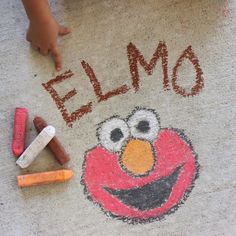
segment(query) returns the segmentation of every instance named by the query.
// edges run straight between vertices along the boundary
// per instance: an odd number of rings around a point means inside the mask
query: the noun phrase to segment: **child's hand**
[[[50,51],[55,63],[56,70],[60,70],[62,66],[62,61],[60,52],[57,43],[57,39],[58,35],[62,36],[67,34],[70,33],[70,29],[66,27],[60,26],[54,18],[53,16],[49,16],[47,20],[41,21],[30,21],[29,28],[27,34],[27,39],[31,44],[33,48],[37,50],[43,55],[48,55]]]

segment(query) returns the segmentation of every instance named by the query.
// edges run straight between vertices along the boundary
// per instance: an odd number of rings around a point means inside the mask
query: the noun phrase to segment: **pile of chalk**
[[[25,149],[26,126],[27,122],[28,110],[25,108],[16,108],[15,111],[14,124],[14,128],[12,144],[12,151],[14,155],[17,159],[16,164],[22,168],[28,168],[36,158],[41,151],[47,146],[51,151],[58,162],[63,165],[69,161],[70,159],[68,155],[63,147],[55,135],[56,131],[53,126],[49,125],[40,117],[35,117],[33,121],[34,125],[36,129],[39,134],[29,146]],[[18,187],[25,187],[44,184],[60,182],[64,182],[72,178],[73,174],[72,170],[66,169],[61,169],[63,170],[50,171],[17,176]]]

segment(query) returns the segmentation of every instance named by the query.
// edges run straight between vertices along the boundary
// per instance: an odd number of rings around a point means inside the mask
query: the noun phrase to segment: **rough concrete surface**
[[[51,59],[40,55],[31,49],[25,37],[28,22],[19,0],[0,0],[0,56],[0,197],[0,236],[15,235],[144,235],[236,235],[236,138],[235,134],[236,128],[236,7],[235,0],[202,0],[198,1],[184,0],[119,0],[66,0],[51,1],[52,10],[58,20],[72,28],[72,34],[60,39],[59,43],[63,58],[63,70],[59,73],[55,72]],[[97,124],[116,114],[125,119],[136,106],[154,109],[159,115],[162,127],[173,127],[183,130],[192,143],[200,164],[199,175],[189,196],[176,212],[167,215],[160,221],[156,220],[149,222],[132,224],[105,214],[98,205],[87,199],[81,179],[85,153],[98,144],[96,134]],[[29,111],[26,146],[37,136],[32,120],[36,115],[40,115],[56,127],[58,137],[72,158],[67,167],[74,171],[75,175],[71,181],[63,184],[55,184],[21,189],[17,188],[16,175],[58,169],[62,168],[53,158],[49,150],[44,150],[29,168],[22,170],[16,165],[11,149],[14,109],[19,106],[27,107]],[[203,73],[203,87],[199,88],[193,96],[183,96],[175,86],[172,74],[181,55],[190,45]],[[163,90],[163,73],[160,58],[151,75],[147,74],[142,66],[138,63],[140,85],[135,93],[127,53],[127,47],[130,42],[135,45],[148,64],[160,41],[165,42],[168,52],[168,68],[169,90]],[[58,75],[70,69],[74,76],[53,86],[62,97],[75,88],[78,93],[65,102],[66,109],[71,113],[83,105],[92,102],[92,111],[75,120],[72,127],[68,126],[51,95],[42,85]],[[102,87],[103,94],[123,85],[130,89],[122,94],[99,102],[89,78],[81,63],[83,60],[90,65]],[[177,68],[177,84],[190,93],[196,82],[197,73],[191,62],[185,58]]]

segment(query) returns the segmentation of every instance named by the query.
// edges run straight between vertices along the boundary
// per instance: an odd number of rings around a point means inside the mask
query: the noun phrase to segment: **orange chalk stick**
[[[28,187],[38,185],[48,184],[52,183],[65,182],[69,180],[73,177],[73,171],[65,169],[64,169],[62,170],[61,170],[45,172],[30,174],[17,176],[17,180],[19,188],[20,187]]]

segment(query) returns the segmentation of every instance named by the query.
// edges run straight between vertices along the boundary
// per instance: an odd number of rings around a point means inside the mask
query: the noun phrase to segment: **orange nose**
[[[121,162],[124,168],[130,172],[135,175],[143,175],[148,173],[152,168],[154,164],[154,156],[152,151],[152,147],[150,143],[148,141],[136,140],[132,139],[134,140],[130,140],[126,146],[124,151],[121,157]]]

